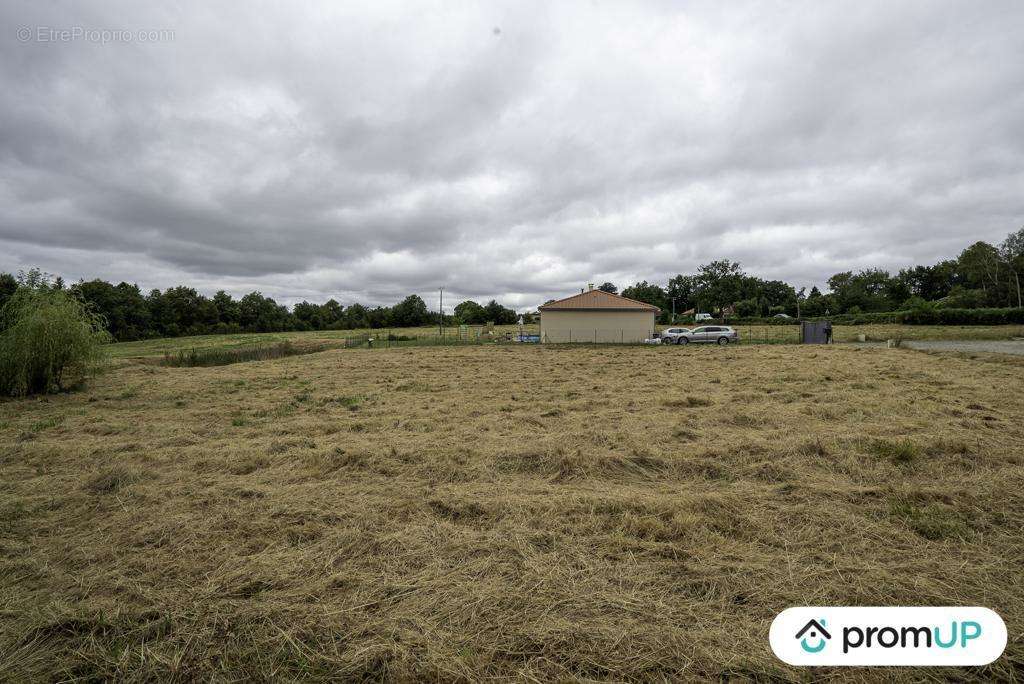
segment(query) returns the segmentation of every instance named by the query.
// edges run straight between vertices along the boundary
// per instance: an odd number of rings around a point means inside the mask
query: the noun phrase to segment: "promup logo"
[[[821,651],[825,648],[828,639],[831,639],[831,635],[825,628],[826,620],[823,618],[809,620],[800,631],[796,634],[796,638],[800,640],[801,646],[803,650],[809,653],[817,653]],[[813,642],[817,639],[814,646],[809,644],[808,639]]]
[[[985,665],[997,659],[1005,648],[1007,637],[1005,624],[997,614],[987,608],[971,607],[806,607],[787,609],[778,615],[772,624],[769,637],[772,649],[779,658],[792,665],[944,665]]]

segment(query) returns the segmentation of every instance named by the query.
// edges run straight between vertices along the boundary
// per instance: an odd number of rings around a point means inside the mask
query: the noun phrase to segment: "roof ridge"
[[[624,306],[620,308],[660,312],[660,308],[646,302],[597,289],[592,289],[557,300],[552,301],[540,306],[537,310],[552,309],[569,309],[573,308],[590,309],[614,309],[614,306],[583,306],[579,307],[561,306],[575,299],[580,299],[581,303],[589,299],[612,298],[635,306]]]

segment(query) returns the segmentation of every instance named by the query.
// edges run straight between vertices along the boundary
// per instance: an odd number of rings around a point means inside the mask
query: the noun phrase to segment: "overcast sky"
[[[799,285],[821,284],[836,271],[877,266],[892,270],[956,255],[973,240],[999,241],[1024,222],[1024,1],[1004,2],[612,2],[272,2],[55,2],[6,0],[0,8],[0,271],[40,267],[71,281],[96,277],[160,288],[185,283],[211,294],[221,287],[236,295],[257,289],[288,304],[304,299],[387,304],[415,291],[435,305],[438,285],[453,299],[494,297],[521,310],[607,279],[623,286],[641,278],[659,282],[717,257],[739,260],[750,273]]]

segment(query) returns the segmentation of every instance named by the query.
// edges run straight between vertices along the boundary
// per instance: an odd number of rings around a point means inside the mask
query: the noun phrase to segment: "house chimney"
[[[592,283],[588,283],[588,290],[592,291],[594,288],[594,284]]]

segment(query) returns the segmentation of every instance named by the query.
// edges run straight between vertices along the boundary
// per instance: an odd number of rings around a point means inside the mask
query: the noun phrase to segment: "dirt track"
[[[1002,341],[985,340],[965,341],[936,341],[922,341],[904,342],[904,345],[915,349],[941,351],[998,353],[1017,355],[1024,355],[1024,340]]]

